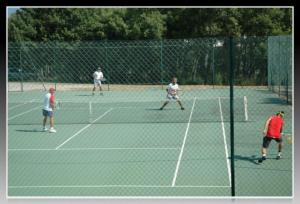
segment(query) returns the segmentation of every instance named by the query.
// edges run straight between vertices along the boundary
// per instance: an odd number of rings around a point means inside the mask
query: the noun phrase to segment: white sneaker
[[[48,131],[48,130],[45,126],[43,129],[44,132]]]
[[[54,128],[50,128],[49,132],[52,133],[56,133],[56,130]]]

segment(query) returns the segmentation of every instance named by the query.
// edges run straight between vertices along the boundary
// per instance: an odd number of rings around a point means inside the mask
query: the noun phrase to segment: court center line
[[[9,120],[13,119],[25,114],[37,109],[41,109],[43,107],[39,106],[34,108],[33,108],[19,114],[13,116],[7,119]]]
[[[184,148],[185,146],[186,140],[188,133],[189,129],[192,116],[195,104],[196,98],[195,96],[194,99],[192,107],[189,118],[187,126],[184,137],[180,153],[178,159],[176,167],[174,174],[173,180],[172,183],[172,187],[174,187],[176,182],[177,177],[179,168],[180,166],[181,160],[183,153]]]
[[[105,113],[101,115],[96,119],[89,124],[84,127],[78,131],[73,135],[66,140],[55,148],[56,149],[58,149],[68,142],[76,136],[82,132],[93,124],[97,121],[102,118],[107,114],[113,110],[113,108],[110,108],[110,109],[105,112]]]
[[[177,150],[181,148],[177,147],[137,147],[129,148],[131,147],[125,148],[121,148],[115,147],[117,148],[69,148],[51,149],[8,149],[8,151],[82,151],[99,150]]]
[[[225,151],[227,166],[229,180],[229,184],[231,187],[231,172],[229,160],[228,150],[227,146],[226,135],[224,122],[222,110],[221,99],[220,97],[218,101],[219,102],[219,106],[221,121],[221,123],[223,135],[225,150]]]
[[[175,188],[173,187],[178,188],[230,188],[230,186],[207,186],[203,185],[203,186],[184,185],[180,186],[162,185],[55,185],[51,186],[9,186],[7,187],[11,189],[30,188]]]

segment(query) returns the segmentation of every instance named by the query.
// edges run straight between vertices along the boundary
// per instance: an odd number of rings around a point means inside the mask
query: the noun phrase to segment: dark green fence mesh
[[[26,82],[54,83],[59,86],[66,84],[74,84],[73,88],[79,90],[84,90],[87,84],[93,83],[92,75],[99,65],[101,66],[107,79],[106,85],[118,84],[137,85],[166,85],[172,76],[178,76],[179,80],[182,85],[228,85],[229,75],[227,67],[228,57],[228,47],[225,38],[201,38],[197,39],[163,40],[159,41],[155,40],[139,41],[111,41],[68,43],[55,42],[41,43],[30,42],[18,43],[9,43],[9,82],[9,91],[19,91],[22,87],[26,86],[26,90],[31,89],[30,84]],[[267,85],[267,79],[267,38],[254,38],[240,39],[238,46],[238,53],[236,74],[237,76],[236,85],[246,86],[247,85]],[[74,86],[78,83],[80,86]]]
[[[292,95],[293,91],[292,74],[292,48],[290,36],[260,37],[225,38],[212,38],[130,41],[60,42],[36,42],[8,43],[8,196],[159,196],[166,197],[170,196],[223,197],[231,196],[233,187],[236,196],[285,197],[292,197],[293,177],[293,145],[289,144],[285,135],[292,135]],[[277,151],[276,141],[272,141],[268,150],[267,159],[262,164],[258,164],[263,137],[262,133],[266,120],[279,111],[285,111],[282,159],[276,161]],[[43,131],[42,122],[42,112],[44,96],[50,87],[56,88],[56,109],[54,110],[55,134]],[[184,110],[173,100],[164,109],[160,110],[164,102],[168,101],[166,89],[173,76],[178,77],[178,83],[181,90],[177,92]],[[100,65],[105,78],[102,95],[98,91],[93,95],[93,73]],[[233,97],[230,97],[230,79],[233,80]],[[231,116],[230,101],[234,102]],[[231,127],[234,127],[234,135],[231,135]]]
[[[291,36],[275,36],[268,38],[268,83],[269,89],[273,91],[279,95],[279,97],[284,97],[290,104],[292,101],[293,80],[292,69],[293,66],[292,61],[292,40]]]

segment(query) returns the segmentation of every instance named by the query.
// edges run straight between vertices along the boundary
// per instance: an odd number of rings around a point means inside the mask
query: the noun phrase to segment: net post
[[[235,179],[234,152],[234,102],[233,104],[234,95],[233,91],[234,91],[233,87],[234,83],[234,52],[233,54],[234,44],[233,38],[231,35],[229,38],[229,64],[230,88],[230,144],[231,150],[230,154],[231,168],[231,196],[235,197]]]
[[[248,97],[244,96],[244,107],[245,121],[248,121],[248,103],[247,98]]]

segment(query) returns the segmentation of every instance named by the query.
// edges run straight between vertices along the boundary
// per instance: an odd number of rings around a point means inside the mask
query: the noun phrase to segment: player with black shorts
[[[272,116],[266,121],[265,128],[263,132],[264,136],[263,140],[262,149],[261,148],[262,157],[257,161],[260,163],[261,163],[265,160],[266,160],[267,149],[272,140],[275,140],[278,144],[278,154],[276,158],[278,161],[281,157],[281,154],[283,146],[283,142],[281,134],[283,130],[284,120],[283,121],[284,116],[284,112],[282,111],[281,111],[276,114],[277,115]]]

